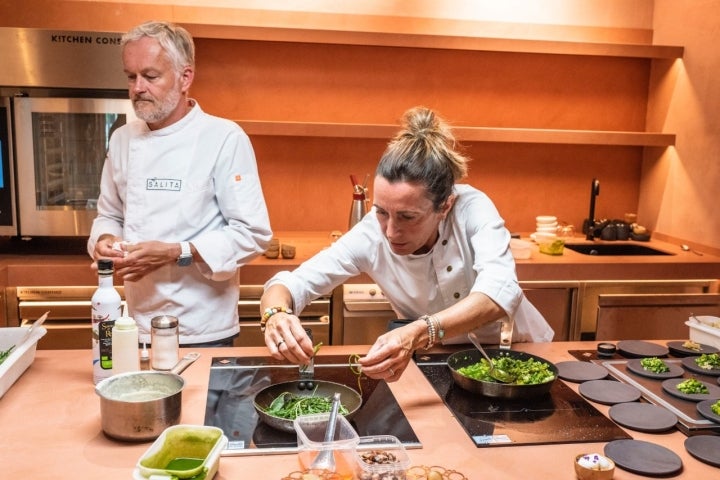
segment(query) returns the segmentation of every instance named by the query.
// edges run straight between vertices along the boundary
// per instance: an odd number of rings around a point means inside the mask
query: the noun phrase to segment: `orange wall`
[[[422,12],[403,8],[394,2],[351,12],[335,6],[328,10],[289,12],[259,10],[258,2],[235,1],[221,8],[220,2],[185,2],[181,5],[162,0],[127,3],[116,1],[28,0],[20,10],[12,0],[0,0],[0,25],[81,30],[122,31],[148,18],[163,18],[186,24],[198,37],[198,72],[192,92],[206,111],[236,120],[347,122],[395,124],[404,110],[419,103],[436,109],[453,124],[473,126],[644,131],[650,68],[650,60],[380,47],[210,39],[223,36],[246,35],[256,39],[276,27],[275,38],[302,28],[333,30],[480,35],[571,40],[645,42],[651,33],[652,0],[568,1],[572,7],[543,12],[540,20],[531,11],[508,12],[501,18],[490,17],[473,2],[457,0],[459,6],[472,9],[473,17],[454,7],[441,16],[428,10],[438,3],[424,2]],[[513,231],[532,231],[536,214],[554,214],[578,227],[587,213],[590,180],[597,176],[602,183],[596,211],[598,217],[617,217],[637,209],[643,148],[570,145],[471,143],[465,145],[472,160],[469,182],[488,192]],[[346,227],[350,200],[349,174],[372,173],[386,140],[253,135],[253,141],[275,230],[332,230]]]
[[[649,61],[602,57],[579,57],[481,52],[227,40],[197,39],[197,73],[192,92],[207,112],[237,120],[259,120],[396,124],[404,109],[422,104],[436,109],[454,125],[643,131],[649,72]],[[601,180],[601,195],[596,206],[597,217],[621,218],[625,212],[636,212],[642,148],[619,147],[482,143],[467,143],[466,152],[473,160],[468,181],[490,195],[513,231],[532,231],[537,214],[553,214],[579,227],[587,214],[590,182],[594,176]],[[270,136],[252,136],[274,229],[283,230],[345,230],[352,196],[349,174],[372,175],[387,140]]]

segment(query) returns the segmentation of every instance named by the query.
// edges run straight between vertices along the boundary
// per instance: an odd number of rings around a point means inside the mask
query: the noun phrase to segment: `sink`
[[[624,244],[566,244],[565,247],[566,248],[585,255],[614,256],[637,256],[660,255],[675,255],[673,254],[650,247],[642,245],[622,243]]]

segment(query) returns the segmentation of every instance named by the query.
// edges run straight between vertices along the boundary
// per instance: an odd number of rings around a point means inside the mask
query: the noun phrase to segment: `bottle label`
[[[100,322],[98,326],[100,365],[102,369],[107,370],[112,369],[112,331],[115,321],[116,320],[106,320]]]

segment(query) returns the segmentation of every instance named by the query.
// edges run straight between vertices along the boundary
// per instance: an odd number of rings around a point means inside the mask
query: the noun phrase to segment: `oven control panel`
[[[380,288],[375,284],[345,284],[343,287],[343,300],[346,302],[351,301],[381,301],[386,302],[388,301]]]

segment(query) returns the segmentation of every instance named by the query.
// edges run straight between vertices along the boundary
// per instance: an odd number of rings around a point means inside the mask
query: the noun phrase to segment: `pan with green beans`
[[[332,405],[332,398],[335,392],[340,393],[340,412],[349,420],[362,405],[362,397],[357,391],[345,385],[329,381],[314,379],[312,389],[307,388],[306,381],[298,380],[279,383],[266,387],[255,395],[254,405],[257,412],[263,422],[276,429],[288,432],[294,432],[293,422],[296,417],[302,415],[329,413]]]

